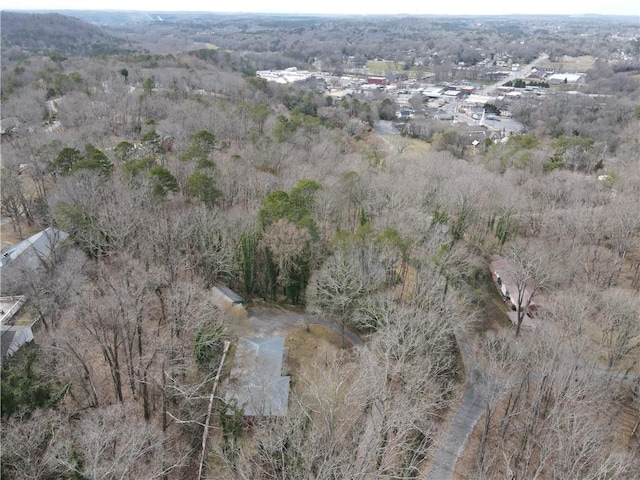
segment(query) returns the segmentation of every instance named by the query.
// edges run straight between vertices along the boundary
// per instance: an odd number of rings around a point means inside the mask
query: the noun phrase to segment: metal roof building
[[[244,305],[244,299],[239,295],[227,287],[218,285],[211,288],[211,291],[216,297],[221,299],[226,302],[238,305]]]
[[[246,337],[240,339],[237,348],[233,367],[230,375],[229,386],[226,396],[227,401],[235,398],[238,406],[243,408],[244,416],[286,416],[288,408],[288,398],[290,383],[290,377],[281,375],[282,371],[284,348],[284,337]]]

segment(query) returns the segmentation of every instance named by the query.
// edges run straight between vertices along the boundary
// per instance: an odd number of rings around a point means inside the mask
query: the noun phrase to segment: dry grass
[[[585,72],[593,67],[595,63],[595,57],[587,55],[577,57],[565,56],[560,57],[557,61],[544,61],[539,64],[540,67],[553,67],[557,73],[566,72]]]
[[[388,61],[375,61],[371,60],[367,62],[367,66],[369,74],[373,76],[386,76],[389,72],[392,74],[407,74],[411,78],[416,78],[417,74],[413,68],[410,70],[404,70],[404,63],[400,62]]]
[[[389,61],[375,61],[371,60],[367,62],[367,67],[371,75],[378,76],[385,76],[388,72],[397,73],[402,72],[403,64],[401,63]]]
[[[18,238],[14,231],[13,226],[11,222],[10,222],[0,227],[0,239],[1,247],[3,250],[8,247],[15,245],[23,239]],[[35,225],[29,226],[25,223],[21,224],[23,237],[26,238],[40,231],[40,228]]]
[[[316,364],[334,357],[335,353],[340,349],[341,341],[340,335],[324,326],[312,324],[306,326],[301,326],[295,327],[287,332],[285,344],[289,351],[288,360],[288,370],[294,376],[305,376],[314,369]]]
[[[241,337],[250,336],[255,334],[255,330],[248,317],[248,312],[243,307],[234,306],[225,309],[222,313],[223,322],[226,327],[229,334],[234,337]]]
[[[417,153],[427,153],[433,150],[431,143],[416,139],[412,138],[408,140],[409,142],[407,149],[408,152]]]

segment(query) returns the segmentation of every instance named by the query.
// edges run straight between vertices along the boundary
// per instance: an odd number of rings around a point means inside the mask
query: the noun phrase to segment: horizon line
[[[283,15],[349,17],[388,17],[393,16],[430,17],[502,17],[517,16],[534,17],[538,16],[555,17],[636,17],[640,19],[640,14],[624,13],[595,13],[591,12],[577,13],[479,13],[412,13],[408,12],[388,13],[340,13],[318,12],[288,11],[225,11],[203,10],[149,10],[132,8],[128,9],[52,8],[18,8],[0,8],[0,11],[15,12],[31,12],[35,13],[44,12],[52,13],[63,12],[98,12],[115,13],[126,12],[159,14],[166,13],[212,14],[227,15]]]

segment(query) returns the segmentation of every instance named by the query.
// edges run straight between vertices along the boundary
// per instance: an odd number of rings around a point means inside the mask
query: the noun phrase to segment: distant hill
[[[119,53],[124,51],[127,44],[126,40],[111,35],[100,27],[72,17],[54,13],[23,13],[2,11],[0,15],[1,38],[3,53],[10,50],[15,54],[18,50],[26,50],[30,53],[53,54],[80,56]]]

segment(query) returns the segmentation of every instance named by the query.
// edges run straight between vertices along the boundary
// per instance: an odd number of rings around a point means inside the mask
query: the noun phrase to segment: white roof
[[[571,74],[573,73],[557,73],[552,75],[547,79],[550,81],[561,81],[564,82],[565,78],[568,83],[574,83],[579,81],[583,74],[579,73]]]
[[[298,81],[303,81],[315,75],[309,71],[299,70],[301,71],[295,70],[288,69],[284,70],[275,71],[269,70],[255,72],[257,76],[266,80],[284,84],[297,82]]]
[[[490,96],[471,94],[473,95],[469,95],[465,101],[465,103],[472,104],[483,105],[487,103],[490,103],[495,100],[495,98]]]

